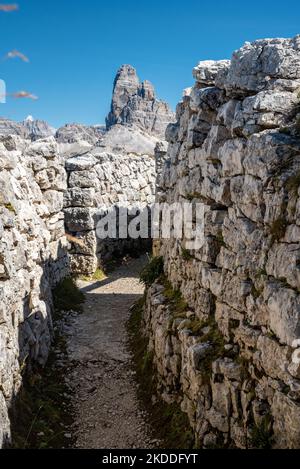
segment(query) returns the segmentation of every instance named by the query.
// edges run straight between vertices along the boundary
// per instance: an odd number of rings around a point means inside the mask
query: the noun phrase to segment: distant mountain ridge
[[[55,135],[56,129],[50,126],[46,121],[37,119],[35,120],[32,116],[28,116],[24,121],[18,122],[8,119],[0,117],[0,135],[8,135],[12,134],[17,135],[23,138],[32,140],[33,141]]]
[[[14,134],[26,139],[33,141],[53,136],[60,145],[61,152],[67,157],[85,153],[95,146],[100,147],[105,151],[115,153],[126,154],[130,153],[154,155],[154,148],[158,142],[165,139],[165,132],[168,124],[175,121],[175,116],[168,104],[157,99],[153,85],[147,80],[140,82],[135,68],[130,65],[122,65],[117,72],[114,82],[111,104],[111,109],[106,119],[106,125],[85,125],[77,123],[69,123],[57,129],[51,126],[45,121],[28,116],[23,122],[15,122],[9,119],[0,118],[0,136]]]

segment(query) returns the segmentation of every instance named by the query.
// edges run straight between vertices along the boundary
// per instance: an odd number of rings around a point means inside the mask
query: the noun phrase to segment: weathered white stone
[[[287,448],[294,449],[299,448],[300,431],[299,427],[300,413],[300,407],[298,403],[292,401],[285,395],[279,392],[276,392],[272,404],[272,413],[274,417],[274,430],[276,441],[276,448],[287,449]]]
[[[218,61],[210,60],[202,61],[193,69],[193,75],[196,81],[200,83],[200,84],[213,85],[216,77],[219,72],[224,69],[228,69],[230,62],[229,60],[222,60]]]
[[[291,289],[283,287],[279,289],[275,284],[269,297],[267,303],[267,307],[269,311],[270,323],[270,327],[282,343],[292,345],[293,341],[299,338],[300,332],[300,299],[298,294]]]
[[[177,107],[176,122],[167,128],[167,138],[170,143],[165,159],[169,163],[162,168],[157,193],[158,201],[205,203],[204,246],[185,253],[185,240],[160,240],[157,254],[163,256],[165,273],[173,288],[180,290],[187,305],[187,312],[170,327],[168,303],[165,298],[162,311],[159,304],[151,305],[151,289],[147,300],[145,330],[151,341],[165,343],[165,334],[171,334],[182,366],[170,368],[170,362],[175,352],[166,361],[163,354],[166,349],[157,345],[155,351],[158,374],[158,388],[164,399],[180,400],[200,445],[209,445],[218,429],[229,444],[241,448],[247,447],[251,438],[249,423],[253,417],[258,427],[268,420],[270,433],[274,431],[274,447],[295,448],[300,446],[299,394],[300,390],[300,367],[294,356],[299,357],[300,318],[299,301],[300,198],[299,183],[300,160],[299,133],[297,121],[298,94],[300,82],[300,39],[267,39],[248,43],[234,54],[230,62],[202,62],[194,69],[195,85]],[[160,337],[154,337],[159,312]],[[201,328],[201,322],[210,324]]]
[[[54,138],[40,140],[33,143],[22,141],[14,137],[5,141],[5,149],[1,148],[3,166],[0,175],[0,331],[0,447],[10,442],[10,425],[8,415],[8,409],[12,402],[13,397],[17,396],[22,382],[22,376],[26,365],[38,364],[42,367],[46,363],[51,343],[52,333],[52,297],[51,288],[68,274],[68,261],[65,246],[65,233],[63,219],[63,192],[67,185],[63,162],[59,154]]]

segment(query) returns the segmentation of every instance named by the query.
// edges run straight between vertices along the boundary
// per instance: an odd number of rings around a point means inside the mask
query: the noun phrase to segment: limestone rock
[[[54,135],[56,131],[57,130],[53,127],[52,127],[45,121],[37,119],[33,119],[33,117],[32,116],[28,116],[22,123],[22,124],[25,128],[27,132],[28,138],[32,140],[33,141],[43,138],[49,137]]]
[[[215,84],[215,80],[217,75],[220,71],[226,70],[229,68],[230,62],[229,60],[222,60],[218,61],[208,60],[206,61],[202,61],[195,67],[193,71],[193,75],[195,79],[199,84],[208,86],[212,86]]]
[[[132,127],[136,127],[149,134],[157,137],[164,138],[164,133],[167,126],[170,122],[174,120],[174,116],[167,104],[156,99],[153,86],[148,80],[140,83],[135,69],[129,65],[122,65],[118,71],[115,79],[112,99],[111,110],[106,120],[107,130],[117,124],[126,125]]]
[[[149,289],[143,318],[145,335],[149,337],[149,349],[153,351],[157,373],[158,391],[166,402],[180,401],[182,409],[186,412],[197,441],[204,446],[221,439],[225,445],[246,448],[251,438],[250,424],[252,417],[258,429],[267,422],[270,435],[274,430],[274,438],[271,442],[275,448],[300,448],[299,394],[300,390],[299,347],[300,330],[299,257],[300,241],[299,234],[300,196],[299,181],[300,161],[299,118],[300,58],[300,36],[290,39],[268,39],[247,43],[233,54],[231,61],[201,61],[193,72],[196,83],[177,106],[176,121],[167,127],[166,138],[169,143],[167,153],[156,152],[162,160],[155,198],[160,202],[202,204],[205,209],[202,247],[186,250],[186,239],[161,239],[156,244],[156,256],[163,256],[165,276],[175,291],[180,291],[187,305],[186,311],[177,318],[170,316],[171,304],[156,293],[156,284]]]
[[[67,187],[67,180],[63,161],[59,154],[57,145],[53,137],[38,140],[33,142],[13,135],[1,139],[0,148],[0,358],[0,447],[10,442],[10,429],[8,413],[13,397],[17,396],[21,386],[24,369],[34,365],[44,366],[47,360],[52,338],[52,314],[53,310],[52,289],[69,271],[69,265],[63,218],[63,193]]]
[[[28,116],[25,120],[19,123],[8,119],[0,118],[0,135],[17,135],[23,138],[28,139],[33,141],[44,138],[52,136],[55,134],[55,129],[49,125],[46,121],[33,119],[32,116]]]
[[[233,54],[230,66],[227,71],[226,75],[218,80],[218,86],[222,87],[224,86],[227,92],[233,95],[240,95],[262,91],[271,87],[275,80],[281,79],[288,80],[299,80],[300,64],[300,58],[299,35],[292,39],[270,39],[258,40],[252,43],[247,43],[240,49]]]
[[[80,124],[67,124],[56,131],[55,138],[59,144],[74,144],[82,141],[87,143],[91,145],[96,145],[98,141],[102,138],[105,133],[105,129],[104,126],[97,125],[93,126],[87,126]]]

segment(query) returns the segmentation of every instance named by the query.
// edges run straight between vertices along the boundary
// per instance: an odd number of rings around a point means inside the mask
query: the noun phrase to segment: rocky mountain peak
[[[144,81],[143,81],[139,87],[138,92],[139,95],[144,99],[151,100],[155,100],[155,91],[154,87],[150,81],[146,80]]]
[[[135,69],[130,65],[122,65],[118,71],[114,83],[111,110],[106,120],[106,125],[108,130],[113,126],[117,124],[125,125],[131,127],[136,127],[148,134],[164,138],[165,131],[168,124],[174,120],[174,115],[167,103],[162,102],[156,99],[153,85],[147,80],[140,82]]]
[[[38,119],[34,119],[30,114],[21,124],[26,130],[27,134],[27,138],[31,139],[32,141],[37,140],[43,138],[49,137],[54,135],[56,131],[56,129],[49,125],[46,121]]]

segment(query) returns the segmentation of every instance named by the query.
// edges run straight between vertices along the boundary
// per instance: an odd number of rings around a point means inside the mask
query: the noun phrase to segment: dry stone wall
[[[0,118],[0,448],[10,440],[10,426],[8,411],[22,384],[22,372],[33,364],[45,365],[52,340],[52,288],[70,272],[77,274],[93,274],[98,267],[115,256],[151,247],[150,239],[109,238],[104,240],[97,237],[96,226],[102,214],[115,210],[116,206],[132,210],[140,205],[149,206],[155,201],[156,164],[154,155],[156,144],[165,155],[164,145],[159,143],[167,125],[174,116],[167,104],[157,100],[152,85],[148,82],[139,83],[135,70],[129,66],[122,66],[116,77],[111,110],[107,121],[108,131],[102,126],[67,125],[56,131],[43,121],[35,121],[30,115],[22,124]]]
[[[247,44],[234,53],[231,61],[202,61],[194,70],[195,86],[185,96],[177,108],[177,123],[169,126],[167,132],[169,147],[163,172],[158,181],[158,201],[205,203],[205,245],[199,250],[186,250],[186,240],[162,240],[157,254],[163,256],[166,280],[157,281],[148,291],[144,319],[144,328],[158,373],[158,390],[167,402],[177,400],[188,415],[199,445],[203,447],[251,447],[300,448],[300,269],[300,128],[299,124],[300,100],[300,35],[292,39],[262,40]],[[167,281],[183,295],[179,306],[178,292],[172,295]]]
[[[68,272],[68,260],[66,249],[63,208],[63,196],[67,183],[64,162],[59,156],[56,142],[52,137],[32,143],[15,136],[1,136],[0,141],[0,447],[10,440],[10,424],[7,412],[22,384],[22,373],[27,365],[34,363],[44,365],[47,359],[52,337],[52,289]]]
[[[8,411],[21,387],[23,371],[35,364],[42,366],[46,363],[52,340],[52,288],[69,273],[93,274],[99,265],[116,255],[134,250],[136,254],[144,246],[142,240],[97,239],[95,231],[99,209],[110,210],[118,204],[122,207],[135,206],[140,203],[152,205],[155,194],[155,160],[153,156],[128,154],[117,155],[104,152],[95,146],[89,153],[66,160],[56,140],[52,137],[32,142],[15,135],[0,137],[0,447],[8,443],[10,439],[10,425]],[[65,235],[70,233],[74,238]]]
[[[65,222],[68,232],[79,240],[81,244],[74,242],[71,254],[72,272],[90,274],[94,273],[97,268],[117,255],[130,251],[138,252],[150,240],[135,239],[102,239],[97,236],[96,228],[101,216],[109,211],[115,210],[116,205],[122,208],[133,208],[141,204],[149,206],[154,202],[155,194],[155,177],[156,171],[154,158],[147,155],[124,154],[122,155],[106,153],[96,148],[87,154],[67,160],[66,167],[68,174],[68,189],[65,194]]]

